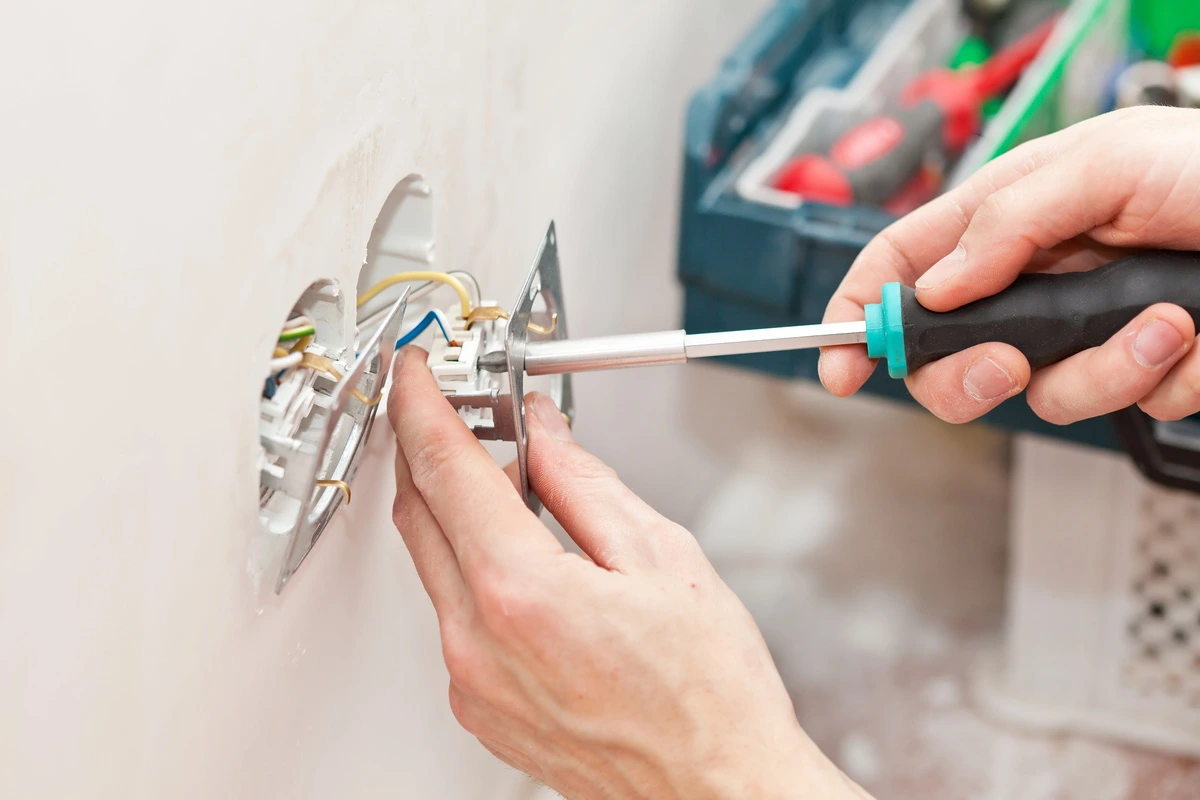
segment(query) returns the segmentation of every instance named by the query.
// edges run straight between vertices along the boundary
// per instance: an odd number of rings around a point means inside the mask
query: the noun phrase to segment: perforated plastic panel
[[[1120,676],[1125,688],[1150,701],[1157,699],[1168,701],[1178,710],[1182,704],[1193,710],[1200,721],[1200,499],[1177,493],[1148,488],[1143,495],[1135,551],[1136,563],[1132,590],[1134,613],[1128,623],[1127,646]]]
[[[1123,456],[1034,437],[1018,437],[1015,450],[1013,536],[1008,618],[1002,654],[981,666],[978,697],[982,705],[1001,719],[1046,732],[1066,730],[1093,734],[1200,758],[1200,496],[1151,485]]]

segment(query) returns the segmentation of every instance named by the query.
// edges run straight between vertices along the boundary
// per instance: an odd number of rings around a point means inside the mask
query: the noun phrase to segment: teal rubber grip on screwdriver
[[[1089,272],[1022,275],[1006,290],[949,312],[932,312],[918,303],[914,289],[894,283],[884,285],[880,303],[866,306],[867,345],[870,358],[886,358],[892,378],[905,378],[910,372],[947,356],[987,342],[1007,343],[1023,353],[1033,369],[1039,369],[1106,342],[1146,309],[1158,303],[1170,303],[1184,308],[1200,328],[1200,253],[1157,251],[1131,255]]]
[[[903,287],[899,282],[886,283],[882,288],[881,303],[867,305],[865,309],[866,331],[868,356],[873,359],[886,359],[889,373],[892,378],[903,378],[907,376],[908,371],[903,324]]]

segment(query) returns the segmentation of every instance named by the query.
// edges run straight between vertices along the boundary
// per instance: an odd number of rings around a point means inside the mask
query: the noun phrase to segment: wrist
[[[681,797],[726,800],[730,798],[755,798],[759,800],[872,800],[869,795],[841,772],[812,742],[802,735],[803,741],[776,751],[760,750],[750,753],[727,750],[708,760],[701,770],[697,784],[680,793]]]

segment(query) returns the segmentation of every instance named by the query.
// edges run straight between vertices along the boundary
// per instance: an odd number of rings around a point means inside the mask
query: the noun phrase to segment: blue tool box
[[[859,251],[894,218],[880,209],[859,206],[841,207],[817,203],[775,202],[768,187],[753,183],[753,173],[805,112],[800,105],[820,93],[832,107],[839,102],[859,103],[864,77],[878,96],[895,91],[919,72],[944,63],[965,34],[957,0],[783,0],[776,4],[728,57],[713,80],[694,95],[687,116],[678,272],[685,289],[685,326],[689,333],[816,323]],[[1037,418],[1022,398],[1009,401],[985,419],[1008,430],[1034,432],[1111,449],[1122,447],[1112,425],[1102,418],[1065,427],[1053,426]],[[727,358],[730,363],[784,377],[818,380],[816,351],[792,351]],[[882,368],[870,379],[865,391],[911,402],[903,382],[890,379]],[[809,135],[820,136],[821,111],[808,115]]]

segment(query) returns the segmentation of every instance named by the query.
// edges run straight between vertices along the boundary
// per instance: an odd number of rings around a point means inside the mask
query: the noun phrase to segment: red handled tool
[[[1059,20],[1056,16],[979,66],[960,70],[941,68],[924,73],[904,90],[895,109],[858,125],[840,137],[826,154],[808,153],[789,162],[777,176],[775,187],[801,196],[807,200],[838,205],[864,204],[881,206],[895,213],[906,213],[936,194],[941,182],[941,166],[962,153],[970,139],[981,130],[983,104],[1013,85],[1041,50]]]

